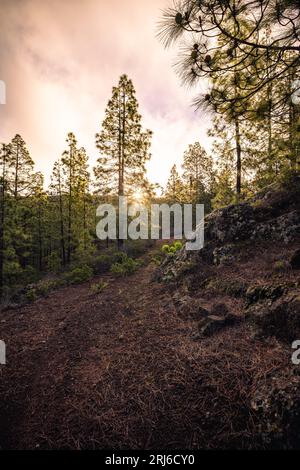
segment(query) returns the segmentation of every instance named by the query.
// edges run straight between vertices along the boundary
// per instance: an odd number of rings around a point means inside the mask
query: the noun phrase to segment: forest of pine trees
[[[237,1],[223,19],[221,32],[211,48],[199,38],[193,36],[193,44],[184,51],[179,63],[179,70],[184,82],[193,83],[203,77],[210,78],[211,89],[196,99],[196,105],[211,112],[212,124],[208,134],[212,141],[210,155],[199,142],[191,143],[184,153],[181,168],[172,166],[167,184],[160,199],[169,203],[204,203],[206,212],[239,201],[292,172],[299,170],[300,118],[298,109],[293,100],[294,84],[298,76],[297,68],[298,52],[291,47],[280,51],[272,42],[269,22],[265,25],[264,34],[259,43],[251,43],[245,39],[251,36],[255,27]],[[87,152],[77,141],[73,133],[68,133],[64,151],[54,164],[49,187],[45,190],[43,175],[35,171],[33,161],[23,138],[18,134],[8,143],[2,144],[0,151],[0,289],[2,297],[10,289],[27,284],[48,273],[63,271],[87,262],[101,249],[110,247],[108,239],[103,245],[96,237],[96,207],[101,202],[117,203],[117,198],[124,195],[132,197],[139,191],[147,202],[157,198],[156,187],[146,179],[146,163],[150,159],[151,131],[142,127],[142,121],[133,83],[126,75],[122,75],[107,104],[104,120],[98,130],[95,143],[100,156],[91,172]],[[194,2],[189,2],[191,10],[184,12],[166,11],[161,33],[167,45],[178,39],[184,29],[193,34],[196,27],[195,11],[205,14]],[[122,249],[123,241],[118,239],[117,248]],[[218,29],[219,23],[214,21],[212,27]]]

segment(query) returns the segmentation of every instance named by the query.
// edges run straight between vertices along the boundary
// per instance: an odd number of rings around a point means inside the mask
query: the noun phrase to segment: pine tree
[[[51,177],[50,192],[53,199],[54,197],[53,203],[56,203],[57,210],[55,210],[55,215],[58,215],[59,220],[58,225],[59,225],[59,229],[60,249],[61,263],[63,267],[66,265],[66,247],[65,234],[64,211],[64,201],[65,187],[63,179],[62,164],[60,160],[57,160],[54,165]]]
[[[169,177],[167,182],[166,189],[164,193],[164,196],[167,201],[171,203],[179,203],[183,202],[184,198],[184,185],[182,180],[179,175],[176,164],[174,164],[171,169]]]
[[[184,159],[182,167],[183,171],[183,179],[187,187],[187,191],[189,202],[196,203],[203,203],[205,202],[209,204],[213,187],[214,178],[213,163],[211,156],[206,153],[205,149],[201,146],[199,142],[195,142],[194,144],[190,145],[184,153]]]
[[[106,193],[115,196],[129,195],[133,191],[135,191],[144,184],[145,168],[145,164],[150,157],[149,153],[152,131],[142,129],[141,117],[134,87],[132,82],[126,75],[122,75],[117,86],[112,88],[112,96],[108,103],[105,113],[105,117],[100,131],[96,136],[96,144],[100,153],[100,157],[94,170],[96,181],[100,190],[103,190],[104,184],[107,184]],[[120,240],[118,244],[123,244]]]
[[[34,163],[26,146],[25,142],[21,136],[18,133],[12,140],[10,145],[11,151],[8,165],[9,171],[9,189],[14,198],[22,197],[30,195],[35,186],[37,176],[34,172]]]
[[[149,130],[143,131],[141,123],[141,116],[138,111],[139,107],[134,87],[132,82],[126,75],[122,75],[120,79],[117,87],[113,87],[112,96],[108,103],[105,113],[105,116],[100,133],[96,134],[96,143],[101,155],[95,170],[96,177],[100,173],[108,175],[110,179],[110,188],[113,194],[116,194],[116,184],[117,186],[117,194],[120,196],[127,194],[132,183],[136,185],[143,183],[143,177],[145,173],[145,164],[150,157],[149,151],[150,145],[150,141],[152,133]]]
[[[0,151],[0,167],[1,171],[0,176],[0,300],[3,294],[4,280],[4,264],[5,242],[5,233],[6,213],[7,207],[6,209],[7,176],[7,168],[10,151],[10,146],[3,144],[2,143]]]

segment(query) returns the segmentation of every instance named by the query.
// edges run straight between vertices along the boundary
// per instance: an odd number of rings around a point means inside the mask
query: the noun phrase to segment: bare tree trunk
[[[41,220],[41,202],[39,202],[38,207],[38,234],[39,252],[39,270],[42,271],[42,267],[43,263],[42,264],[43,258],[43,246],[42,239]]]
[[[124,153],[125,141],[125,122],[126,118],[125,113],[125,94],[123,90],[122,95],[122,100],[118,102],[120,106],[119,117],[119,183],[118,196],[120,197],[124,196],[124,179],[125,161],[124,157],[125,157]],[[118,248],[123,250],[124,244],[124,240],[120,238],[120,218],[119,216],[118,231]]]
[[[0,208],[0,300],[3,296],[4,274],[3,272],[4,268],[4,248],[5,250],[4,241],[4,233],[5,211],[5,187],[6,165],[6,154],[7,150],[5,145],[3,145],[2,150],[3,154],[2,173],[2,183],[0,188],[1,192],[0,197],[1,195]]]
[[[83,221],[84,239],[84,250],[85,252],[87,247],[86,232],[87,228],[86,217],[86,197],[85,190],[84,188],[83,201]]]
[[[68,212],[68,237],[67,258],[67,262],[70,263],[71,259],[71,242],[72,222],[72,176],[73,154],[71,144],[70,147],[70,152],[69,173],[69,191]]]
[[[14,192],[14,195],[15,199],[17,198],[18,194],[18,186],[19,168],[19,145],[17,142],[16,157],[15,174]]]
[[[60,224],[61,244],[62,264],[63,267],[65,267],[66,263],[65,241],[64,231],[63,212],[63,202],[62,197],[61,182],[61,178],[60,167],[59,169],[59,182],[58,180],[59,188],[59,206],[60,220]]]
[[[239,120],[237,116],[235,118],[235,131],[236,151],[236,191],[238,199],[241,193],[241,172],[242,168],[241,155],[241,142],[240,129]]]

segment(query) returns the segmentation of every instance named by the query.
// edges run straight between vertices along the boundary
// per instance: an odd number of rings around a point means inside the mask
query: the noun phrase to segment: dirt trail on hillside
[[[167,380],[172,371],[159,370],[163,355],[169,354],[177,326],[170,320],[167,330],[164,317],[173,309],[167,295],[161,298],[161,286],[149,282],[153,267],[148,265],[129,278],[116,280],[108,279],[109,285],[101,294],[92,294],[89,283],[74,287],[64,288],[25,307],[2,314],[1,324],[1,339],[5,340],[7,347],[7,365],[1,367],[1,389],[0,440],[2,448],[12,447],[27,448],[62,446],[77,448],[84,447],[94,447],[114,444],[120,446],[130,442],[129,435],[145,413],[147,406],[147,386],[153,394],[152,382],[156,380]],[[139,446],[146,446],[144,435],[135,437]],[[152,423],[145,423],[148,434],[150,440]],[[123,427],[123,417],[128,417],[128,429]]]
[[[234,416],[239,414],[238,407],[249,399],[252,383],[244,374],[251,376],[254,366],[263,374],[278,367],[286,355],[278,346],[273,350],[271,365],[263,346],[251,344],[246,325],[233,327],[214,338],[199,342],[194,340],[195,322],[180,319],[176,313],[171,294],[164,285],[150,281],[155,266],[149,264],[128,278],[120,279],[105,278],[110,284],[99,294],[92,293],[89,283],[74,287],[63,288],[25,307],[3,312],[0,321],[0,336],[7,344],[7,366],[0,366],[0,448],[38,449],[61,448],[83,449],[104,448],[181,448],[214,447],[224,444],[224,435],[230,448],[237,440],[240,447],[251,447],[249,440],[253,438],[255,420],[245,408],[243,420],[238,415],[236,424],[225,415],[231,406],[235,407]],[[248,384],[246,389],[239,387],[243,380]],[[244,358],[244,370],[240,366],[240,357]]]

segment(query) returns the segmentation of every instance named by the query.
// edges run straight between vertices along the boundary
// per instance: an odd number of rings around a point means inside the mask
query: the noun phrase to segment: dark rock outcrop
[[[293,270],[294,269],[300,269],[300,249],[297,249],[293,254],[290,260],[290,264]]]
[[[282,296],[277,300],[271,303],[271,305],[259,303],[250,308],[247,313],[246,317],[256,328],[258,333],[263,337],[274,336],[278,339],[290,343],[296,339],[300,339],[300,290],[295,290]]]
[[[190,271],[198,268],[203,264],[231,264],[237,261],[236,254],[238,250],[237,244],[245,242],[252,243],[269,241],[270,243],[279,242],[286,244],[291,242],[300,236],[300,177],[294,177],[290,182],[283,185],[275,185],[269,190],[261,193],[249,201],[234,205],[230,205],[224,208],[214,211],[205,218],[204,231],[205,245],[201,251],[187,251],[184,246],[174,257],[167,257],[154,275],[156,280],[170,281],[178,279]]]

